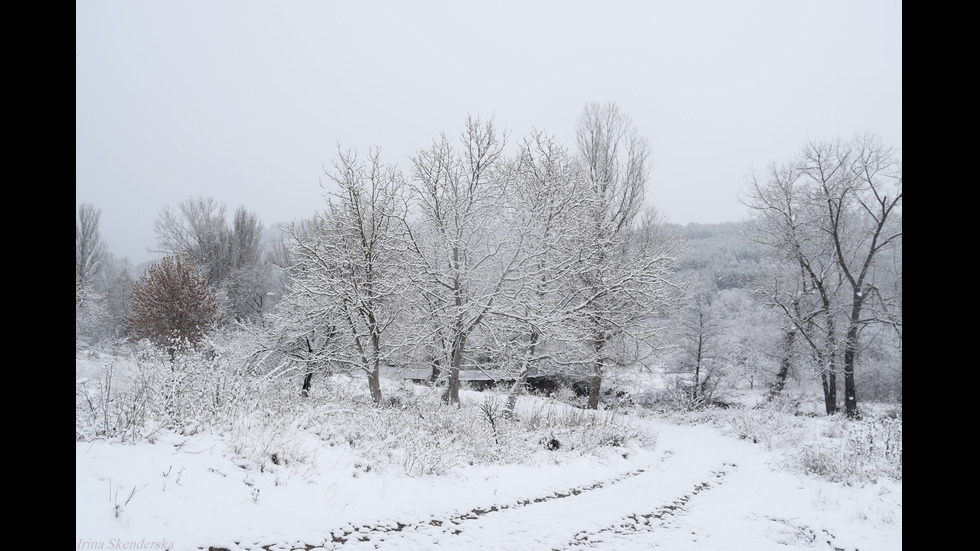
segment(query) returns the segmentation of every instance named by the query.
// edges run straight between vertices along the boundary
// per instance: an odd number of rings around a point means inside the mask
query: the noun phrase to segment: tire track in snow
[[[638,469],[621,474],[617,477],[603,480],[587,485],[575,487],[543,496],[523,499],[509,504],[495,504],[484,507],[476,507],[468,511],[450,516],[444,519],[432,518],[426,522],[420,522],[411,524],[397,523],[395,527],[388,525],[362,526],[357,528],[352,532],[348,532],[338,535],[332,534],[332,542],[344,544],[354,536],[360,542],[371,541],[373,535],[410,530],[426,530],[430,527],[443,528],[442,530],[437,530],[437,534],[457,535],[461,533],[460,526],[467,522],[492,514],[565,498],[574,497],[630,479],[643,473],[646,469]]]
[[[577,533],[567,545],[552,551],[557,551],[579,546],[594,546],[608,543],[602,536],[619,535],[641,532],[650,532],[662,528],[667,527],[675,516],[686,511],[685,507],[691,499],[721,483],[724,477],[728,475],[730,469],[738,468],[735,464],[725,463],[723,469],[715,470],[710,473],[714,480],[702,482],[695,485],[690,492],[682,495],[650,512],[630,514],[608,527],[592,531],[587,530]]]
[[[285,544],[285,548],[296,550],[335,549],[352,542],[367,543],[394,533],[407,532],[431,532],[436,529],[432,536],[436,537],[457,535],[461,533],[460,526],[467,522],[495,513],[516,509],[560,499],[575,497],[585,493],[616,484],[644,473],[646,469],[641,468],[623,473],[616,477],[607,479],[542,496],[522,499],[509,504],[493,504],[488,506],[476,507],[468,511],[441,518],[434,516],[427,521],[405,523],[401,522],[353,526],[349,529],[341,529],[330,533],[330,541],[318,545],[302,543]],[[250,545],[236,542],[240,549],[251,550],[275,551],[284,548],[282,544]],[[232,551],[226,548],[209,546],[206,551]],[[668,451],[661,461],[671,454]]]

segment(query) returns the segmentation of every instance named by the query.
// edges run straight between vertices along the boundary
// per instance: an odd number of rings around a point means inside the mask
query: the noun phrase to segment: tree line
[[[728,239],[739,244],[735,255],[708,253],[689,245],[698,238],[666,223],[645,197],[650,177],[649,145],[615,103],[586,105],[578,121],[573,149],[538,129],[510,147],[509,138],[493,121],[470,117],[457,137],[442,135],[411,157],[408,174],[383,161],[378,147],[361,153],[340,147],[321,184],[329,195],[315,216],[284,226],[284,239],[271,246],[262,243],[263,227],[243,206],[227,222],[224,207],[205,197],[163,209],[155,224],[160,260],[136,281],[112,259],[98,233],[98,210],[83,203],[76,218],[76,337],[149,339],[173,353],[195,346],[217,327],[230,328],[248,335],[254,349],[252,368],[268,374],[301,372],[304,393],[318,372],[342,370],[362,374],[375,404],[383,404],[382,369],[425,366],[449,403],[459,403],[460,371],[473,368],[512,382],[507,406],[511,411],[529,376],[545,372],[572,375],[587,388],[587,408],[599,408],[605,378],[624,369],[644,369],[663,361],[684,375],[680,394],[690,407],[703,407],[724,385],[767,384],[777,396],[789,375],[808,365],[824,384],[827,413],[836,413],[838,364],[843,367],[845,414],[857,415],[856,368],[874,341],[876,349],[897,349],[900,385],[901,315],[901,168],[898,156],[871,137],[805,146],[800,156],[750,182],[743,198],[753,217]]]

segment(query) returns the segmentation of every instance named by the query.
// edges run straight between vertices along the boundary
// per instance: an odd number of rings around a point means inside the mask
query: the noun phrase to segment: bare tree
[[[245,207],[241,206],[234,212],[229,239],[229,265],[232,270],[239,269],[260,263],[261,258],[261,236],[263,228],[256,214],[248,211]]]
[[[884,322],[900,328],[901,320],[884,312],[899,312],[900,297],[892,293],[901,287],[880,285],[882,278],[891,267],[885,254],[901,245],[902,170],[900,157],[895,149],[884,146],[876,136],[864,135],[847,142],[839,140],[821,143],[811,142],[805,145],[797,158],[782,167],[772,167],[768,182],[752,184],[747,202],[760,229],[759,239],[799,265],[801,277],[801,300],[807,290],[816,292],[820,301],[812,313],[820,312],[825,322],[823,334],[827,336],[825,363],[841,356],[844,379],[844,412],[849,417],[858,416],[857,395],[854,372],[861,329],[870,323]],[[814,321],[814,316],[798,316],[791,310],[786,312],[803,335],[804,321]],[[785,194],[787,183],[794,194],[787,200],[778,202],[771,199]],[[834,325],[839,318],[844,327],[842,344]],[[871,305],[874,316],[864,316],[866,305]],[[797,216],[806,213],[803,221]]]
[[[775,359],[780,352],[773,347],[780,335],[778,322],[782,320],[767,306],[745,289],[733,288],[721,290],[704,280],[688,297],[685,308],[679,313],[673,358],[676,365],[693,375],[691,384],[687,388],[690,407],[697,408],[726,401],[725,391],[746,384],[752,389],[760,377],[773,375],[777,369]]]
[[[781,346],[777,344],[782,334],[780,324],[785,320],[764,303],[762,296],[744,288],[729,288],[718,291],[716,299],[712,303],[712,314],[720,323],[718,345],[725,366],[725,383],[732,386],[747,384],[751,390],[759,381],[770,380],[778,371]]]
[[[197,197],[180,202],[176,210],[168,206],[163,208],[154,226],[158,244],[154,252],[172,256],[181,256],[193,262],[202,270],[210,285],[217,285],[227,273],[230,241],[225,218],[225,207],[209,197]]]
[[[639,345],[651,336],[644,332],[644,320],[675,306],[677,284],[671,280],[671,272],[682,251],[679,241],[663,231],[663,222],[655,212],[644,205],[648,170],[649,145],[638,133],[629,118],[613,103],[602,105],[594,103],[586,106],[577,128],[578,154],[586,182],[585,188],[589,203],[589,212],[583,223],[588,229],[577,267],[576,310],[584,339],[588,342],[589,386],[588,407],[597,409],[603,377],[611,365],[635,362],[639,356],[625,357],[611,346],[618,340],[631,340],[634,352],[640,351]]]
[[[241,321],[257,321],[262,318],[267,308],[267,296],[273,285],[272,265],[263,256],[261,237],[263,228],[256,215],[240,206],[235,212],[228,237],[226,268],[221,271],[225,274],[219,286],[225,296],[226,317]]]
[[[305,398],[312,388],[313,377],[319,373],[331,374],[333,359],[342,352],[337,337],[337,329],[334,323],[334,312],[321,300],[298,293],[286,293],[282,300],[271,309],[262,325],[243,325],[242,329],[252,334],[256,345],[250,357],[250,367],[268,378],[287,376],[297,371],[302,373],[301,393]]]
[[[445,135],[428,149],[420,151],[413,159],[412,197],[422,217],[410,236],[418,287],[432,333],[424,336],[427,343],[437,343],[433,353],[440,365],[448,365],[448,387],[444,397],[448,402],[459,403],[459,374],[468,340],[480,326],[503,292],[507,277],[517,260],[521,237],[507,221],[506,194],[506,175],[502,158],[506,137],[497,132],[492,120],[485,122],[469,117],[458,148]]]
[[[679,367],[692,371],[693,377],[689,398],[691,406],[695,408],[702,407],[711,397],[710,390],[719,378],[715,373],[720,370],[720,351],[718,350],[721,330],[719,321],[714,315],[711,302],[718,296],[708,290],[701,290],[693,296],[681,314],[680,323],[680,340],[678,348],[680,356]]]
[[[113,333],[117,336],[123,336],[125,332],[125,319],[132,313],[132,292],[136,282],[130,273],[131,266],[124,265],[119,268],[116,276],[108,283],[106,295],[106,308],[109,315],[109,325]]]
[[[523,249],[510,277],[509,291],[495,315],[511,322],[518,337],[513,339],[516,372],[510,374],[514,379],[504,412],[513,412],[518,397],[525,388],[529,375],[551,375],[564,370],[567,359],[559,350],[574,348],[575,331],[568,325],[573,315],[568,298],[573,294],[569,289],[579,253],[576,247],[582,242],[583,221],[589,204],[584,189],[585,180],[573,156],[549,134],[536,130],[521,143],[511,171],[512,186],[509,196],[515,215],[512,221],[523,236]]]
[[[333,319],[340,344],[335,349],[334,361],[364,372],[374,404],[381,404],[380,369],[389,347],[385,341],[387,331],[398,315],[399,299],[405,290],[403,261],[404,251],[402,236],[407,207],[401,192],[403,180],[395,168],[381,163],[379,149],[372,149],[367,160],[360,160],[353,151],[343,151],[338,148],[338,155],[327,175],[337,190],[332,190],[325,210],[319,214],[313,231],[289,230],[293,240],[292,253],[295,261],[291,268],[293,294],[316,299],[309,304],[321,304],[325,310],[322,317]]]
[[[96,278],[104,268],[104,263],[107,253],[107,247],[99,229],[99,220],[102,212],[89,203],[82,203],[79,207],[76,223],[76,307],[82,300],[86,289],[90,289]]]
[[[822,384],[826,414],[838,412],[838,382],[840,305],[838,301],[841,281],[831,245],[820,230],[822,211],[818,202],[813,201],[807,179],[795,165],[778,166],[774,164],[769,167],[767,181],[752,180],[748,204],[755,214],[749,225],[749,238],[776,250],[778,262],[764,269],[764,285],[771,304],[781,312],[791,324],[785,331],[785,357],[773,389],[778,392],[783,387],[797,339],[805,342],[812,355]]]
[[[875,279],[878,258],[881,253],[901,244],[902,225],[894,219],[901,213],[902,189],[902,167],[894,149],[884,146],[876,136],[867,135],[858,137],[850,143],[812,144],[805,149],[802,169],[810,178],[819,183],[818,195],[824,207],[825,219],[824,230],[830,238],[847,290],[846,330],[843,355],[845,415],[855,418],[858,414],[854,372],[856,356],[859,350],[859,332],[865,324],[882,319],[864,319],[863,312],[865,304],[878,302],[886,311],[896,297],[883,295]]]
[[[105,263],[108,256],[106,244],[100,233],[99,222],[101,212],[89,203],[82,203],[79,207],[76,224],[76,336],[93,336],[105,321],[106,313],[95,287],[98,278],[106,269]]]
[[[266,309],[266,297],[272,285],[271,265],[263,256],[261,237],[262,226],[256,215],[241,207],[236,210],[229,226],[225,216],[225,207],[211,198],[200,197],[182,201],[176,209],[165,207],[155,222],[155,230],[158,242],[156,252],[184,257],[191,260],[207,277],[208,285],[218,293],[226,320],[255,321],[261,318]]]

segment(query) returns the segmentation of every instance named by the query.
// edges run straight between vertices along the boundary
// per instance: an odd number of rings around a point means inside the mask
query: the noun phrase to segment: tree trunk
[[[304,397],[307,397],[311,386],[311,380],[313,375],[313,371],[308,371],[305,376],[304,379],[301,391],[301,395]]]
[[[526,350],[521,371],[517,379],[509,392],[507,404],[504,410],[505,416],[512,416],[518,399],[519,395],[523,393],[532,364],[539,335],[536,330],[532,330],[530,336],[528,346]]]
[[[704,405],[712,398],[708,395],[710,394],[708,386],[710,377],[710,373],[700,384],[700,405]]]
[[[786,332],[785,337],[785,349],[784,354],[781,360],[780,369],[776,377],[776,381],[770,389],[768,399],[771,400],[780,394],[785,387],[786,380],[792,365],[792,356],[797,336],[797,329],[791,326]],[[794,299],[792,302],[792,310],[798,318],[800,314],[800,306],[799,301]]]
[[[452,353],[450,369],[449,385],[443,398],[446,403],[459,404],[459,377],[466,336],[461,312],[464,304],[463,285],[457,272],[453,282],[453,294],[456,311],[456,317],[454,321],[454,336],[452,346]],[[458,246],[454,246],[451,266],[458,270],[460,266],[460,251]]]
[[[504,417],[512,417],[519,396],[523,394],[527,383],[528,370],[524,369],[513,384],[508,395],[508,400],[503,412]]]
[[[702,358],[703,335],[698,334],[698,342],[695,361],[695,366],[694,379],[691,392],[691,405],[696,408],[699,404],[699,392],[702,388],[700,380],[700,370]]]
[[[379,380],[381,351],[381,335],[377,329],[377,325],[375,320],[372,315],[371,320],[372,325],[371,340],[372,353],[371,358],[372,365],[368,377],[369,388],[374,405],[380,405],[383,398]]]
[[[383,398],[380,386],[380,378],[379,367],[376,365],[374,369],[368,374],[368,382],[372,400],[375,405],[380,405]]]
[[[443,399],[446,403],[459,404],[460,371],[462,360],[464,343],[461,335],[454,341],[452,353],[452,362],[450,368],[450,374],[448,387],[446,391],[443,395]]]
[[[436,357],[431,360],[431,373],[430,380],[433,384],[437,382],[441,373],[440,359]]]
[[[857,326],[853,324],[848,328],[845,344],[844,359],[844,365],[843,369],[844,373],[845,411],[845,416],[849,418],[857,418],[859,414],[857,407],[856,388],[854,376],[854,364],[856,353],[856,346],[858,341],[857,330]]]
[[[601,388],[602,376],[595,373],[590,379],[588,401],[587,409],[597,410],[598,408],[600,392]]]
[[[849,418],[857,418],[859,414],[857,406],[856,385],[854,378],[854,365],[856,357],[858,344],[858,327],[865,294],[855,291],[852,296],[852,305],[848,327],[845,339],[844,355],[845,415]],[[854,286],[855,289],[861,289],[863,285],[863,275]]]
[[[598,410],[604,363],[602,353],[605,342],[604,336],[599,336],[594,343],[596,355],[595,362],[593,369],[593,374],[590,380],[588,402],[588,409]]]
[[[792,350],[795,342],[796,334],[795,330],[786,331],[785,350],[780,362],[780,368],[777,373],[776,378],[770,389],[767,399],[769,401],[780,395],[784,388],[792,362]]]
[[[311,388],[311,381],[314,374],[314,369],[309,369],[305,375],[303,385],[301,390],[301,394],[304,398],[307,397]],[[306,354],[306,361],[310,362],[314,355],[314,348],[313,341],[309,336],[305,336]],[[328,339],[333,336],[333,329],[331,328],[328,332]]]
[[[442,366],[441,362],[442,356],[445,350],[445,341],[441,336],[436,339],[438,347],[432,354],[430,362],[432,371],[430,378],[431,383],[436,384],[441,376],[442,370]]]
[[[825,402],[825,410],[827,415],[834,415],[839,411],[837,399],[836,363],[837,343],[835,324],[829,312],[832,312],[829,299],[823,298],[824,308],[827,313],[827,337],[822,350],[817,351],[818,362],[821,367],[821,373]],[[821,296],[827,296],[821,290]]]
[[[830,366],[821,370],[821,379],[823,388],[825,403],[825,410],[827,415],[832,415],[836,414],[838,410],[837,401],[837,392],[836,371],[832,361]]]

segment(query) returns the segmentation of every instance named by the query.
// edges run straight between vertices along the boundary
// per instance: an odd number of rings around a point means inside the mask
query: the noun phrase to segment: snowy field
[[[395,424],[383,413],[363,413],[337,397],[340,386],[319,385],[320,392],[275,410],[254,408],[248,416],[221,423],[184,423],[181,428],[147,425],[106,438],[87,435],[86,427],[110,422],[92,415],[111,411],[94,400],[110,381],[121,393],[134,379],[125,375],[132,366],[96,354],[76,355],[76,549],[265,550],[445,549],[474,550],[801,550],[894,551],[902,549],[901,421],[856,421],[741,408],[680,414],[635,407],[589,413],[541,398],[522,397],[516,418],[531,419],[573,418],[587,430],[554,423],[537,425],[549,438],[536,440],[508,419],[485,422],[493,394],[465,391],[455,417],[485,442],[485,451],[470,455],[453,439],[425,440],[412,432],[444,421],[431,410],[403,406],[397,415],[419,415],[419,424]],[[899,431],[888,451],[874,450],[867,433],[883,426]],[[382,384],[428,404],[424,386],[414,391],[388,379]],[[114,379],[106,378],[106,365],[113,365]]]

